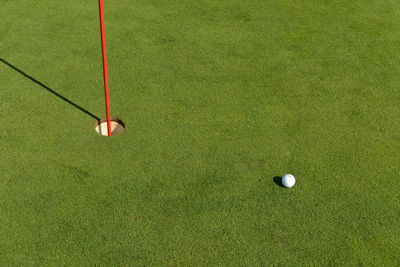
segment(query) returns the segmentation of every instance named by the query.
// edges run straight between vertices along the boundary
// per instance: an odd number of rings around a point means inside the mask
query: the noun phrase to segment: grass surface
[[[171,0],[105,1],[105,11],[112,115],[120,117],[128,127],[122,135],[110,138],[99,136],[94,130],[95,116],[105,117],[97,1],[50,1],[0,0],[0,193],[0,265],[198,265],[293,265],[297,264],[352,265],[397,265],[400,260],[400,166],[400,5],[398,1],[256,0],[244,2],[237,0]],[[274,182],[274,177],[293,172],[298,182],[293,189],[283,189]]]

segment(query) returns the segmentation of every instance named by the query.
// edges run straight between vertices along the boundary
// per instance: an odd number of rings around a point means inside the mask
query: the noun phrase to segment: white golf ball
[[[285,174],[282,178],[282,183],[284,187],[289,188],[293,187],[295,183],[295,177],[291,174]]]

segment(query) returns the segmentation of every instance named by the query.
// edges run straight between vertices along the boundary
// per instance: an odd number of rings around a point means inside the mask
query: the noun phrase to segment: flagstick
[[[103,4],[103,0],[99,0],[100,23],[101,33],[102,48],[103,68],[105,95],[106,108],[107,118],[107,124],[108,136],[111,136],[111,131],[110,110],[109,100],[108,83],[107,65],[106,50],[105,34],[104,25],[104,17]]]

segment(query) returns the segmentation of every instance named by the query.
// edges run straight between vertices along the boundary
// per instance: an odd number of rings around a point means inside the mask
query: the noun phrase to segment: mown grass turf
[[[400,237],[399,161],[400,157],[400,5],[398,1],[339,1],[303,0],[299,1],[179,0],[105,1],[105,11],[112,115],[120,117],[128,126],[122,135],[110,138],[98,136],[94,130],[95,119],[87,113],[104,118],[104,104],[97,1],[50,1],[0,0],[0,235],[0,265],[132,265],[259,265],[336,264],[395,265],[399,263]],[[293,172],[298,182],[293,189],[280,188],[274,181],[274,177]],[[83,112],[65,99],[87,111]]]

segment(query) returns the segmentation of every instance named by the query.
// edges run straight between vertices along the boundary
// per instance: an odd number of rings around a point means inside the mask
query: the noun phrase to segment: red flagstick
[[[103,68],[104,81],[105,93],[106,108],[107,118],[107,122],[108,136],[111,136],[111,132],[110,111],[109,99],[108,84],[107,64],[106,51],[106,45],[105,36],[104,21],[103,0],[99,0],[100,23],[101,33],[102,48]]]

